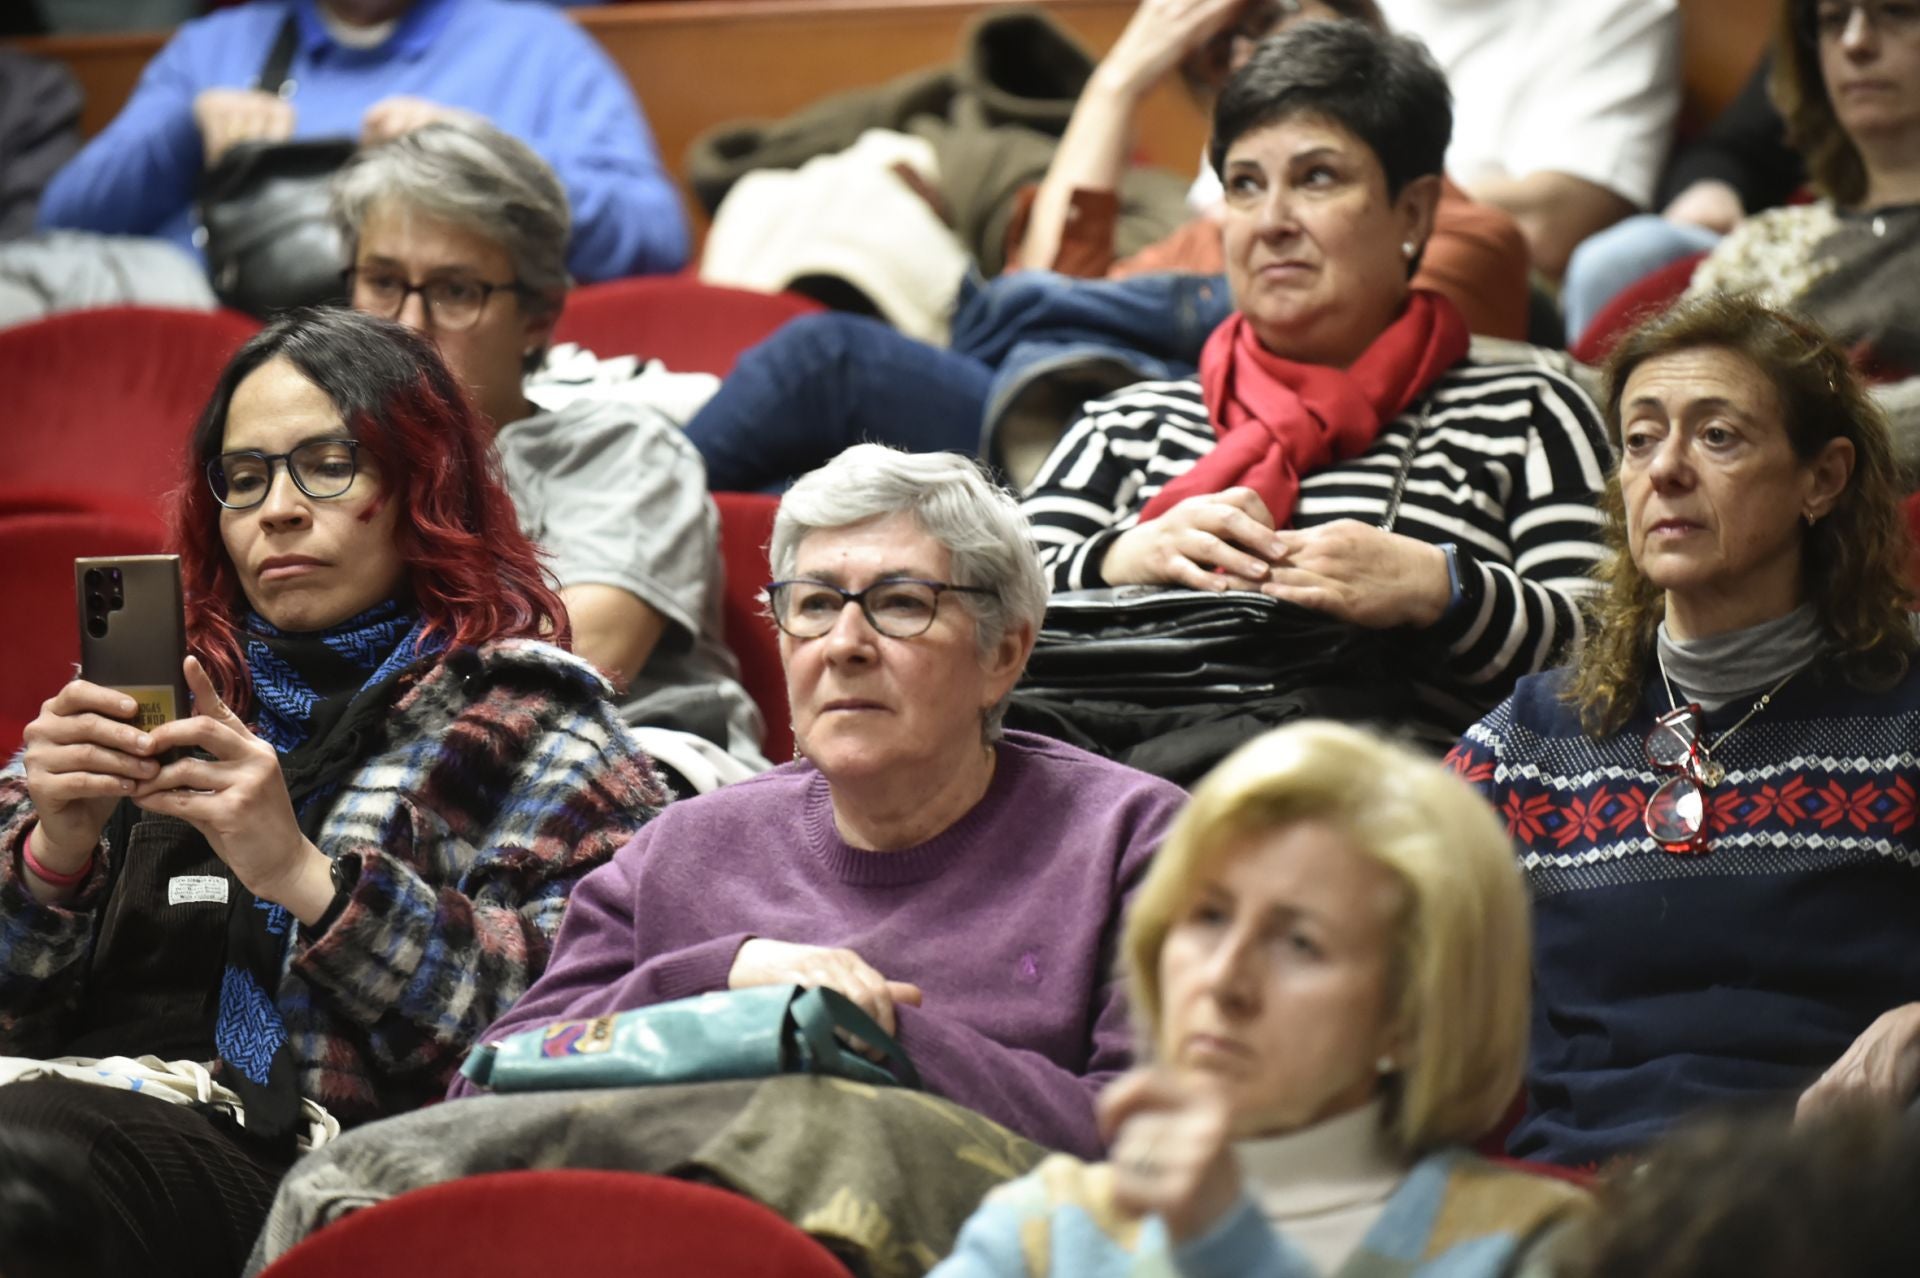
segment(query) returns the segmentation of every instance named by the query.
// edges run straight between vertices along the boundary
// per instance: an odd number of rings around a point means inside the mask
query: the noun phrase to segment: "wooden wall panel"
[[[622,67],[648,111],[663,157],[676,178],[683,176],[686,147],[700,132],[720,122],[747,117],[778,117],[829,93],[873,83],[952,59],[965,23],[993,6],[992,0],[664,0],[571,11]],[[1702,120],[1737,92],[1766,41],[1772,0],[1683,0],[1689,117]],[[67,62],[85,89],[84,129],[90,136],[110,120],[128,97],[144,64],[167,37],[161,32],[123,35],[58,37],[13,42],[21,48]],[[1184,95],[1171,86],[1160,89],[1143,110],[1137,144],[1141,157],[1185,173],[1197,166],[1206,124]],[[1133,0],[1037,0],[1098,52],[1110,46],[1134,7]]]
[[[1684,63],[1687,123],[1696,127],[1708,121],[1741,90],[1769,42],[1777,0],[1682,0]]]

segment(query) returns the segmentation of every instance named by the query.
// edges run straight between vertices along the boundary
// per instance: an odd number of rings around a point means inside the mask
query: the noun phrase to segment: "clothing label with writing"
[[[170,879],[168,886],[168,905],[177,905],[193,903],[227,903],[229,899],[229,881],[223,877],[198,875],[180,875]]]

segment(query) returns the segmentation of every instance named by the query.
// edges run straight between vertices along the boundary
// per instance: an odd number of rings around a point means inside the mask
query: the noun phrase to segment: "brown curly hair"
[[[1823,78],[1814,15],[1817,0],[1778,0],[1773,47],[1776,52],[1769,79],[1769,92],[1786,125],[1786,140],[1803,156],[1812,183],[1842,207],[1854,207],[1866,198],[1867,174],[1863,157],[1839,121]]]
[[[1790,443],[1799,459],[1810,461],[1834,438],[1851,440],[1855,454],[1853,473],[1831,512],[1802,535],[1803,582],[1849,678],[1875,687],[1905,671],[1907,660],[1918,646],[1909,616],[1912,543],[1901,505],[1903,491],[1887,423],[1841,349],[1823,333],[1800,320],[1747,298],[1710,295],[1683,303],[1633,329],[1616,348],[1606,367],[1606,431],[1617,456],[1621,441],[1621,403],[1630,374],[1648,360],[1702,347],[1720,348],[1741,356],[1763,373],[1774,388]],[[1629,553],[1623,492],[1616,467],[1602,498],[1606,543],[1612,552],[1594,573],[1601,583],[1567,691],[1588,732],[1601,737],[1617,731],[1631,718],[1642,692],[1665,596],[1640,570]]]
[[[1785,1114],[1739,1114],[1697,1121],[1656,1146],[1645,1163],[1610,1178],[1599,1188],[1600,1209],[1555,1253],[1561,1278],[1848,1278],[1920,1272],[1920,1231],[1913,1226],[1913,1202],[1920,1189],[1920,1129],[1897,1113],[1856,1103],[1809,1121],[1790,1125]]]

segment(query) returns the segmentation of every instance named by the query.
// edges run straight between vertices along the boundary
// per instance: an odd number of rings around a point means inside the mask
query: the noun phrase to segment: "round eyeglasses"
[[[883,636],[899,639],[913,638],[928,631],[935,620],[942,594],[950,592],[994,596],[994,590],[912,578],[892,578],[873,583],[857,593],[823,581],[800,579],[772,582],[764,587],[773,620],[782,631],[798,639],[819,638],[831,631],[847,604],[857,604],[871,627]]]
[[[282,463],[300,491],[310,498],[325,500],[343,495],[351,487],[357,474],[357,440],[348,438],[310,440],[285,453],[272,454],[251,450],[224,453],[206,463],[206,474],[212,492],[223,507],[242,511],[263,504],[272,486],[274,463]]]
[[[439,276],[417,284],[396,273],[387,270],[348,268],[342,275],[353,308],[386,319],[397,319],[409,295],[420,294],[430,323],[436,331],[455,332],[470,328],[477,322],[492,294],[503,291],[523,295],[532,292],[516,280],[494,283],[461,276]]]

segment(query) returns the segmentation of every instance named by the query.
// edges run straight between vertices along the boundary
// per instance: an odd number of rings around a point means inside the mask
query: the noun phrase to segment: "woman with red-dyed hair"
[[[411,1108],[443,1093],[466,1048],[542,971],[571,885],[628,839],[665,799],[649,764],[610,709],[602,677],[560,648],[567,622],[499,480],[482,425],[429,342],[397,325],[349,312],[303,312],[279,319],[241,350],[223,374],[193,435],[188,479],[176,499],[195,715],[139,731],[127,695],[77,679],[57,692],[26,731],[23,759],[0,783],[0,1054],[0,1082],[0,1119],[0,1263],[13,1273],[36,1209],[56,1223],[93,1220],[34,1272],[238,1274],[282,1172],[298,1152],[346,1125]],[[94,1058],[147,1057],[94,1067]]]

